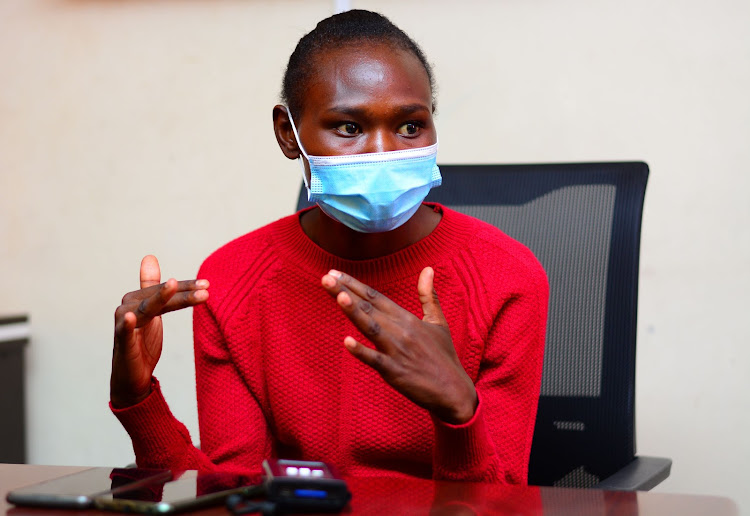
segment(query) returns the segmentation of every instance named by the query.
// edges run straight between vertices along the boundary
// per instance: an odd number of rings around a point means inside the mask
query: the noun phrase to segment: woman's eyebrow
[[[373,112],[365,106],[336,105],[326,110],[329,113],[342,114],[355,117],[358,116],[370,116]],[[392,113],[400,116],[409,115],[420,111],[431,112],[430,108],[424,104],[420,103],[414,103],[412,104],[399,105],[392,108]]]
[[[355,106],[340,105],[336,105],[331,107],[326,110],[327,113],[337,114],[342,114],[352,116],[363,116],[367,114],[367,110],[363,108]]]
[[[424,111],[431,114],[431,109],[427,106],[423,104],[419,103],[413,103],[415,104],[410,104],[399,106],[395,109],[396,112],[403,115],[407,115],[415,113],[415,112]]]

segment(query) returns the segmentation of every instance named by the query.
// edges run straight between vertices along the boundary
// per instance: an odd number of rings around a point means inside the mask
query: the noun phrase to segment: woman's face
[[[302,145],[308,154],[321,156],[390,151],[429,146],[438,140],[432,117],[433,107],[429,78],[421,62],[409,52],[380,44],[371,44],[354,49],[348,48],[325,51],[315,58],[315,71],[306,90],[303,111],[297,123]]]

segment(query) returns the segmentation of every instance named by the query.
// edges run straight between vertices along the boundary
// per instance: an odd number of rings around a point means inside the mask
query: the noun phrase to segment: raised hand
[[[461,365],[452,342],[447,322],[440,307],[434,285],[434,270],[429,267],[422,270],[418,281],[417,292],[424,313],[421,320],[375,290],[346,274],[333,270],[322,278],[322,285],[336,300],[343,312],[374,345],[375,349],[366,346],[349,336],[344,339],[344,345],[356,358],[377,371],[386,382],[409,399],[447,423],[460,424],[472,419],[477,403],[477,396],[473,383]]]
[[[140,274],[140,290],[128,293],[122,298],[122,304],[115,310],[115,323],[114,344],[110,385],[110,398],[114,407],[121,408],[136,404],[146,398],[150,392],[151,378],[155,367],[161,355],[163,339],[162,314],[202,303],[208,299],[208,280],[199,280],[177,281],[173,278],[164,283],[160,283],[160,270],[158,260],[153,256],[147,256],[141,261]]]

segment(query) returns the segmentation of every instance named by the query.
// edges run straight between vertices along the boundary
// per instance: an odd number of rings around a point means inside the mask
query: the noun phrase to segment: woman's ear
[[[274,130],[278,145],[286,157],[293,160],[300,157],[300,150],[292,128],[287,108],[282,105],[276,105],[273,109],[273,118]]]

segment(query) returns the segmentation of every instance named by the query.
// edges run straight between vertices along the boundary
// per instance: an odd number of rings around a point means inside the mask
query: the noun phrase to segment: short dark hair
[[[299,117],[302,111],[306,88],[314,71],[314,60],[318,53],[340,46],[344,42],[358,42],[372,44],[387,43],[413,54],[423,65],[428,77],[433,98],[433,107],[435,103],[434,95],[435,87],[432,69],[420,47],[404,32],[383,15],[365,10],[349,10],[332,16],[319,22],[313,30],[301,38],[289,59],[285,72],[282,85],[282,100],[291,111],[294,117]]]

